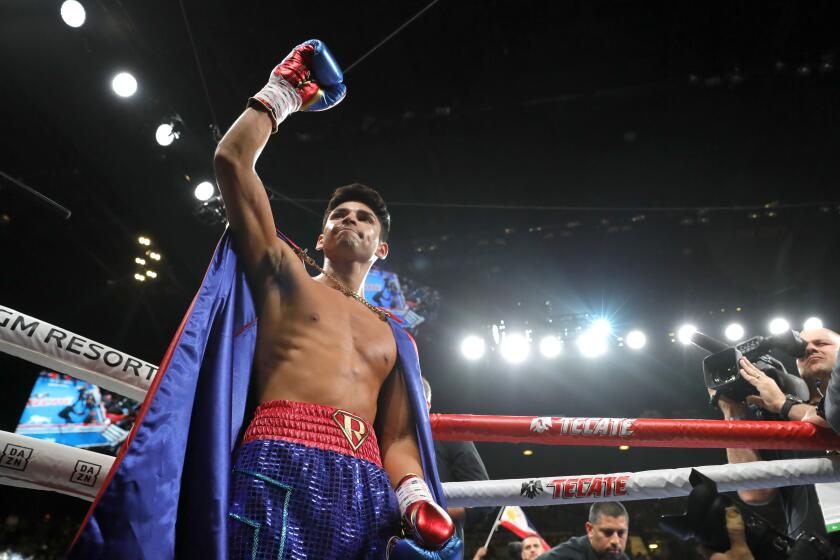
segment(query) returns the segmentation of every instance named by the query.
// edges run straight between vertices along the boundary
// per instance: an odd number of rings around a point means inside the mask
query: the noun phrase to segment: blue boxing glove
[[[258,103],[267,110],[273,121],[273,131],[276,132],[278,125],[290,114],[297,111],[320,111],[328,109],[340,102],[346,94],[346,87],[343,83],[343,74],[338,64],[324,43],[316,39],[312,39],[297,46],[289,54],[272,72],[266,85],[254,97],[249,100],[249,104]]]
[[[390,540],[386,556],[386,560],[461,560],[463,557],[463,543],[457,535],[453,535],[442,549],[435,550],[431,550],[424,548],[415,541],[408,539],[399,539],[395,537]]]

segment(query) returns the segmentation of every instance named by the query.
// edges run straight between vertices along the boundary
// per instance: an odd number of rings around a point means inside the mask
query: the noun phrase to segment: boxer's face
[[[316,246],[317,250],[323,250],[327,258],[333,261],[343,261],[368,262],[386,258],[388,251],[388,244],[380,241],[381,225],[375,213],[366,205],[360,202],[349,201],[339,205],[328,215],[323,232],[319,237]]]
[[[797,359],[797,367],[802,377],[807,380],[823,375],[829,375],[835,366],[840,339],[837,334],[826,328],[805,330],[800,333],[801,338],[807,343],[806,354],[803,358]]]

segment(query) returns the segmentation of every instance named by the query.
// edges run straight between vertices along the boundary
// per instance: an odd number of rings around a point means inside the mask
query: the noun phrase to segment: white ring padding
[[[448,507],[527,506],[563,505],[571,503],[589,503],[599,501],[624,501],[688,496],[692,488],[689,479],[691,468],[672,469],[598,475],[572,475],[544,478],[496,480],[468,482],[450,482],[442,484]],[[840,457],[765,461],[694,467],[716,482],[720,492],[748,489],[759,489],[840,481]]]
[[[16,434],[0,431],[0,484],[58,492],[90,501],[94,500],[116,458],[106,455]]]
[[[92,341],[68,331],[6,307],[0,306],[0,351],[94,384],[120,395],[142,402],[158,370],[156,366],[99,343]]]

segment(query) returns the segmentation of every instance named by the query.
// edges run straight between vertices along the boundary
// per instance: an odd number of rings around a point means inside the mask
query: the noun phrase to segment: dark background
[[[333,111],[292,116],[268,145],[258,169],[266,184],[281,195],[272,202],[278,226],[303,245],[313,247],[325,201],[336,186],[357,180],[378,188],[391,205],[393,228],[388,268],[441,294],[436,316],[420,329],[418,340],[425,374],[434,384],[434,411],[485,414],[710,417],[700,373],[702,352],[673,343],[669,334],[688,319],[718,338],[725,324],[737,318],[750,334],[765,334],[768,318],[783,313],[797,329],[808,315],[819,315],[830,328],[840,322],[835,294],[840,216],[835,187],[840,177],[836,17],[831,2],[454,1],[442,0],[347,74],[348,98]],[[77,30],[62,24],[58,1],[0,1],[0,112],[4,125],[0,169],[72,209],[67,222],[0,178],[0,303],[153,362],[159,361],[200,280],[222,226],[205,226],[194,217],[193,187],[212,176],[213,126],[226,130],[275,65],[296,44],[313,36],[324,40],[345,68],[425,6],[425,2],[183,2],[209,95],[205,95],[181,7],[176,1],[86,2],[87,22]],[[543,333],[569,315],[610,316],[619,336],[632,326],[646,329],[649,345],[639,354],[614,345],[607,356],[590,362],[577,357],[572,345],[553,363],[536,357],[515,368],[491,355],[469,364],[458,353],[460,338],[497,321]],[[541,447],[525,458],[519,445],[478,444],[492,478],[642,470],[724,462],[724,451]],[[3,356],[4,391],[0,392],[0,429],[13,431],[38,368]],[[133,278],[140,234],[149,236],[163,256],[156,281],[138,284]],[[57,508],[84,511],[67,498],[0,488],[32,516]],[[175,114],[184,122],[182,138],[164,149],[153,140],[156,126]],[[137,95],[123,100],[110,92],[111,75],[130,70],[140,82]],[[575,532],[581,519],[561,523],[548,513],[538,529]]]

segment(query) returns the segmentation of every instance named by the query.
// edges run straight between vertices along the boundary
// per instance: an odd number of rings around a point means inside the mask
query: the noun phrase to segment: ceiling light
[[[790,330],[790,326],[787,320],[778,317],[771,320],[768,326],[770,333],[774,335],[783,333]]]
[[[539,345],[540,353],[546,358],[552,359],[558,356],[562,351],[562,341],[556,336],[549,335],[542,338]]]
[[[823,323],[821,319],[817,317],[809,317],[804,323],[802,328],[806,330],[819,329],[823,327]]]
[[[726,338],[731,341],[738,341],[742,339],[744,335],[744,327],[737,323],[733,323],[728,325],[725,329],[724,333]]]
[[[591,329],[585,331],[578,337],[576,342],[579,350],[584,357],[589,358],[594,358],[603,355],[607,350],[607,344],[606,337]]]
[[[151,270],[147,270],[146,272],[146,276],[147,276],[150,278],[157,278],[157,273]]]
[[[697,331],[697,327],[691,324],[687,324],[680,327],[677,333],[677,338],[682,344],[687,345],[691,343],[691,339],[693,334]]]
[[[634,330],[629,332],[626,336],[626,343],[628,347],[635,350],[643,348],[646,344],[646,335],[642,331],[638,330]]]
[[[84,23],[86,18],[86,13],[82,4],[75,0],[67,0],[61,4],[60,13],[63,20],[68,26],[75,28],[81,27]]]
[[[485,349],[485,342],[483,338],[473,335],[471,335],[464,338],[460,348],[463,355],[466,359],[474,361],[479,359],[484,355]]]
[[[208,200],[213,197],[215,190],[213,184],[208,181],[205,181],[198,184],[194,191],[194,197],[200,201],[204,202]]]
[[[135,94],[137,90],[137,82],[133,75],[127,72],[121,72],[112,78],[112,89],[118,96],[126,98]]]
[[[142,282],[146,280],[145,276],[142,275],[138,273],[135,273],[134,276],[135,280]]]
[[[522,334],[512,333],[505,336],[500,345],[500,351],[503,358],[512,364],[518,364],[524,362],[527,358],[530,352],[530,345],[526,337]]]
[[[176,131],[172,123],[164,123],[159,125],[156,130],[155,137],[158,144],[165,147],[171,145],[174,141],[180,137],[180,133]]]

